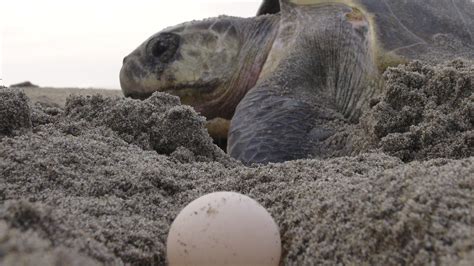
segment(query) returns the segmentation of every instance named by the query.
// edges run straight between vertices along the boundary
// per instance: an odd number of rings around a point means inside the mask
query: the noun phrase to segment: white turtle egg
[[[269,213],[259,203],[247,196],[232,192],[217,192],[202,196],[189,204],[180,212],[172,224],[167,238],[167,257],[169,266],[186,265],[279,265],[281,253],[281,241],[278,227]]]

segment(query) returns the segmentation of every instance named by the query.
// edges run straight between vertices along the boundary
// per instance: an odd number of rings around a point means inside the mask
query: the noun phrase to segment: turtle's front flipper
[[[287,1],[280,1],[282,9],[280,28],[256,86],[250,90],[238,105],[230,126],[228,148],[229,154],[245,163],[261,163],[276,162],[313,157],[328,157],[331,147],[325,147],[325,140],[337,131],[343,121],[355,123],[375,91],[379,75],[374,64],[372,29],[369,18],[360,9],[339,3],[319,3],[312,5],[303,5],[291,4]]]
[[[228,151],[231,156],[247,164],[256,163],[282,162],[310,157],[326,138],[331,136],[335,131],[327,126],[330,123],[324,123],[337,118],[342,118],[342,116],[327,109],[318,109],[304,102],[287,95],[280,94],[271,89],[267,90],[263,87],[259,88],[248,93],[237,109],[231,124],[231,129],[229,133]]]

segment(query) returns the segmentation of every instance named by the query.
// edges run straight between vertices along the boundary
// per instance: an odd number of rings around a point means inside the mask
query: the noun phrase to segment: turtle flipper
[[[280,29],[256,87],[249,91],[239,104],[231,122],[228,143],[228,151],[231,156],[246,163],[260,163],[277,162],[314,157],[327,157],[332,148],[327,139],[338,131],[340,123],[349,123],[356,122],[369,100],[376,91],[379,75],[375,68],[372,53],[373,42],[370,21],[361,10],[340,3],[309,6],[300,6],[287,2],[280,2],[282,8]],[[293,23],[296,20],[307,23]],[[306,22],[305,18],[314,18]]]
[[[228,151],[231,156],[247,164],[254,163],[282,162],[310,157],[314,152],[315,147],[334,133],[331,129],[323,127],[320,121],[332,117],[323,111],[319,112],[309,104],[291,97],[290,95],[282,95],[271,89],[260,87],[249,92],[238,106],[231,123],[228,142]]]

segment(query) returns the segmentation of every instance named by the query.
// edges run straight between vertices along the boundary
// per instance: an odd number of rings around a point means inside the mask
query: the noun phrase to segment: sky
[[[2,0],[0,4],[0,85],[9,85],[28,80],[40,86],[59,87],[103,88],[116,89],[120,88],[118,75],[122,64],[122,59],[150,36],[164,28],[187,21],[217,16],[222,14],[245,17],[254,16],[262,0],[108,0],[82,0],[78,1],[58,0]]]

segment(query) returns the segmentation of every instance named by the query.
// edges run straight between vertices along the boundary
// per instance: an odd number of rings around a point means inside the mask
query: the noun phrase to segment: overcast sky
[[[252,16],[256,13],[261,0],[101,0],[81,0],[77,1],[59,0],[2,0],[0,6],[0,25],[1,29],[0,48],[0,84],[8,85],[27,80],[42,86],[65,87],[77,87],[120,88],[118,77],[122,59],[148,37],[166,27],[186,21],[216,16],[222,14],[247,17]]]

